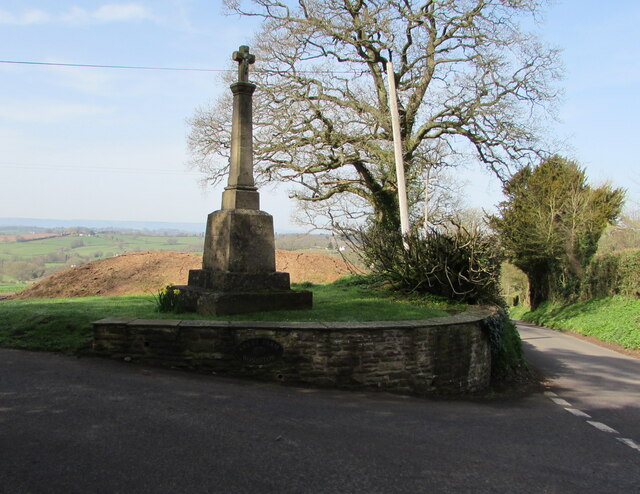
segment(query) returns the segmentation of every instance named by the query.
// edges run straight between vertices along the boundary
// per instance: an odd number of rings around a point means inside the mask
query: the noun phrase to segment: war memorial
[[[355,389],[375,389],[422,395],[453,395],[482,391],[489,386],[491,375],[490,331],[496,317],[495,310],[475,308],[457,315],[414,321],[352,322],[288,322],[189,320],[145,320],[130,318],[109,318],[94,322],[94,353],[102,356],[153,365],[288,383]],[[183,310],[206,315],[223,315],[284,309],[312,309],[312,292],[290,289],[289,273],[276,272],[273,221],[269,214],[260,210],[260,201],[253,174],[252,99],[256,86],[248,81],[248,68],[255,60],[248,47],[242,46],[232,56],[238,64],[238,81],[231,85],[233,96],[232,140],[228,184],[222,195],[222,208],[208,215],[202,269],[190,270],[188,285],[172,287],[178,290]]]

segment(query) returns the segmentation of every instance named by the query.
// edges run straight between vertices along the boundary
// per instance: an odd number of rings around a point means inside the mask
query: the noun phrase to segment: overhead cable
[[[118,69],[149,70],[174,71],[186,71],[209,72],[225,72],[228,70],[222,69],[190,68],[172,67],[131,66],[119,65],[84,64],[33,61],[3,60],[0,60],[0,63],[9,64],[37,65],[44,66],[78,67],[85,68],[95,68]]]
[[[116,69],[135,70],[162,71],[199,72],[235,72],[236,69],[218,69],[200,68],[178,67],[167,67],[116,65],[94,64],[67,63],[57,62],[29,61],[21,60],[0,60],[0,64],[12,64],[25,65],[44,66],[61,67],[84,68]],[[337,71],[333,70],[297,70],[296,73],[321,74],[344,74],[359,73],[362,71],[350,70]],[[257,72],[267,72],[259,69],[253,69]]]

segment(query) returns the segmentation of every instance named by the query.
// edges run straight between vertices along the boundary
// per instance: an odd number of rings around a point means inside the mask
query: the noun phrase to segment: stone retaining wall
[[[194,321],[184,320],[147,320],[120,318],[104,319],[94,323],[94,350],[96,354],[113,358],[130,360],[151,365],[209,371],[232,376],[245,376],[259,379],[345,388],[372,388],[423,395],[468,393],[483,390],[490,382],[491,356],[489,340],[483,329],[483,321],[492,315],[492,311],[479,309],[454,316],[415,321],[376,322],[358,323],[317,322],[297,323]]]

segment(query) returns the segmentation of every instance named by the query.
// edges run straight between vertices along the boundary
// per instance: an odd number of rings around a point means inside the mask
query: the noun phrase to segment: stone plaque
[[[275,361],[282,357],[283,351],[282,345],[276,341],[268,338],[253,338],[244,341],[239,344],[237,348],[238,356],[246,363],[258,365],[270,363]]]

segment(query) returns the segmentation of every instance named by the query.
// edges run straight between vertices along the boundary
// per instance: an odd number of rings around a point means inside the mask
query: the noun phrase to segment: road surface
[[[548,396],[552,401],[576,416],[584,419],[591,425],[603,431],[611,433],[616,439],[636,448],[640,454],[640,360],[591,343],[570,335],[532,325],[527,323],[519,322],[518,326],[527,358],[530,363],[542,370],[550,382]]]
[[[637,425],[623,417],[634,407],[619,396],[590,409],[581,393],[568,382],[552,390],[598,420],[620,430],[618,435],[602,431],[540,393],[517,399],[429,400],[378,393],[361,393],[303,388],[155,369],[120,362],[0,349],[0,493],[80,493],[95,492],[176,493],[181,492],[266,493],[640,493],[640,452],[618,440],[618,436],[639,441]],[[622,395],[635,388],[621,377]],[[613,416],[607,413],[614,401]],[[532,340],[525,335],[528,350]]]

